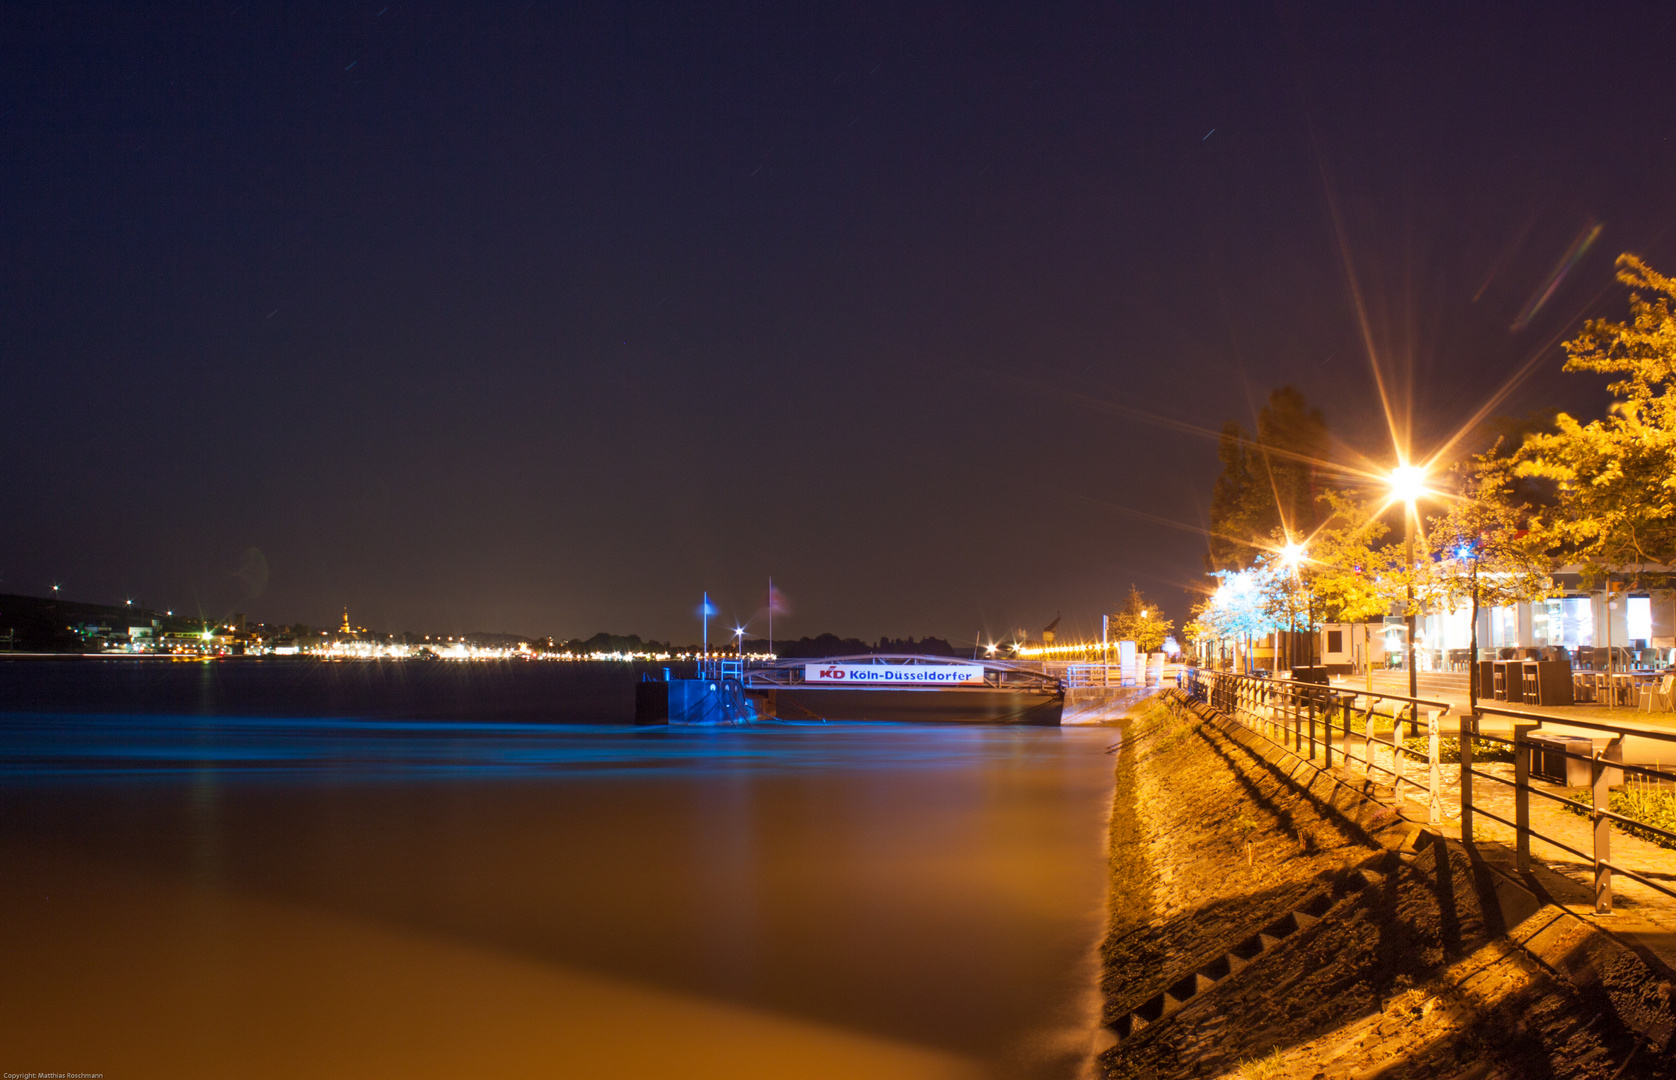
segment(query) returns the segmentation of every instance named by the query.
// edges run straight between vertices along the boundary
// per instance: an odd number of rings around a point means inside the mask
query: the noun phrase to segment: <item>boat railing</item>
[[[743,681],[745,661],[737,658],[730,659],[713,657],[706,659],[701,659],[698,664],[700,678],[718,680],[731,679],[737,681]]]

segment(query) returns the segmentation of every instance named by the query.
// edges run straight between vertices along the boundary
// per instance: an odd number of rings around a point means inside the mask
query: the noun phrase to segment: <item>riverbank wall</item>
[[[1172,689],[1131,713],[1122,733],[1110,836],[1110,929],[1102,948],[1103,1025],[1097,1037],[1095,1075],[1112,1078],[1241,1077],[1369,1080],[1374,1077],[1671,1077],[1671,976],[1668,969],[1476,857],[1476,853],[1410,822],[1371,791],[1356,789]]]
[[[1120,721],[1162,692],[1161,687],[1074,687],[1066,690],[1061,724],[1106,724]]]

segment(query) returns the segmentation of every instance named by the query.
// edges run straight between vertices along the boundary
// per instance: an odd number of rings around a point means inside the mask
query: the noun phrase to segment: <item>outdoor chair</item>
[[[1656,685],[1649,685],[1641,688],[1641,707],[1651,714],[1656,704],[1658,711],[1676,711],[1676,674],[1665,674]]]

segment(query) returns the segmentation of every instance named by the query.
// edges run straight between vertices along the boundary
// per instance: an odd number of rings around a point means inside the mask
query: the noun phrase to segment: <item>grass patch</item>
[[[1632,784],[1609,794],[1608,808],[1615,814],[1676,833],[1676,790],[1642,784]],[[1615,822],[1620,827],[1631,834],[1664,847],[1676,849],[1676,841],[1652,830]],[[1583,816],[1588,816],[1592,808],[1592,796],[1588,789],[1570,793],[1568,797],[1572,803],[1564,808]]]
[[[1514,759],[1512,748],[1503,743],[1481,741],[1475,742],[1473,759],[1475,765],[1493,762],[1513,763]],[[1455,738],[1439,738],[1439,762],[1446,764],[1460,764],[1460,740]],[[1425,736],[1416,736],[1405,739],[1404,744],[1408,750],[1423,756],[1429,754],[1429,739]]]
[[[1242,1080],[1272,1080],[1283,1075],[1285,1071],[1284,1057],[1277,1047],[1269,1055],[1240,1062],[1235,1068],[1235,1075]]]

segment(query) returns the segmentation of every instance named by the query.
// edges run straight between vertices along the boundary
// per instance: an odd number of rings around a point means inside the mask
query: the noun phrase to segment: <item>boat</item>
[[[1019,724],[1038,726],[1059,726],[1066,697],[1062,681],[1036,665],[995,660],[969,661],[946,657],[907,654],[867,655],[772,661],[741,669],[738,678],[745,701],[757,718],[771,717],[784,721],[875,721],[933,723]]]

